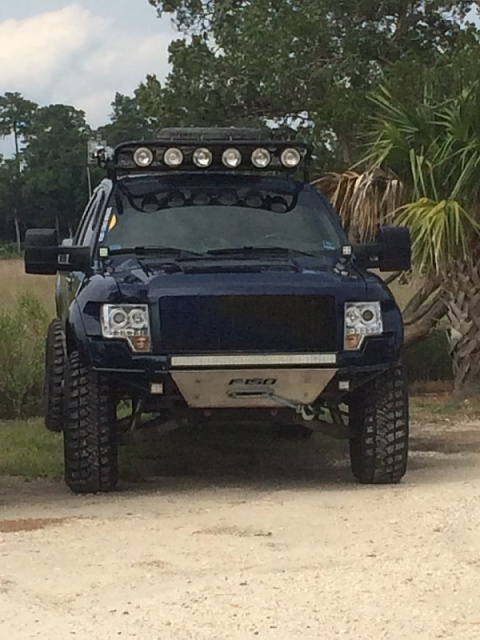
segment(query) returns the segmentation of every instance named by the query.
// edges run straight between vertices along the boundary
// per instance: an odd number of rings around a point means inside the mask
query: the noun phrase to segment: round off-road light
[[[165,164],[171,168],[176,168],[180,166],[183,162],[184,157],[182,151],[177,148],[170,148],[165,151],[163,159]]]
[[[154,158],[153,152],[148,148],[144,147],[141,147],[135,150],[133,158],[136,165],[140,167],[146,167],[150,166],[153,162]]]
[[[255,208],[259,208],[262,206],[263,202],[262,196],[260,192],[252,191],[251,191],[246,195],[245,199],[245,203],[247,207]]]
[[[253,165],[258,168],[267,168],[271,161],[271,154],[267,149],[263,148],[258,148],[253,151],[251,159]]]
[[[220,205],[225,206],[235,206],[238,202],[238,197],[235,191],[231,190],[226,190],[219,193],[218,197],[218,201]]]
[[[193,161],[196,166],[200,168],[207,168],[212,164],[213,158],[212,152],[206,148],[199,148],[194,151],[193,157]]]
[[[270,210],[276,213],[286,213],[288,209],[288,205],[286,200],[282,197],[280,196],[276,196],[271,199],[270,204]]]
[[[242,156],[239,150],[234,148],[229,148],[224,151],[222,155],[222,161],[225,166],[232,169],[237,168],[241,164],[242,160]]]
[[[294,168],[298,166],[301,161],[301,157],[300,153],[297,149],[293,148],[287,148],[282,152],[281,157],[281,161],[283,165],[287,168]]]

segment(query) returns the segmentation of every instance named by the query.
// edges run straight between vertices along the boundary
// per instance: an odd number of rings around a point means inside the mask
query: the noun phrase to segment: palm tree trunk
[[[19,219],[18,218],[16,213],[15,211],[14,218],[14,222],[16,241],[17,249],[17,251],[20,255],[21,249],[21,236]]]
[[[449,326],[449,338],[454,378],[454,391],[457,396],[480,390],[480,269],[477,261],[473,256],[467,260],[455,263],[445,284],[447,295],[447,315]]]

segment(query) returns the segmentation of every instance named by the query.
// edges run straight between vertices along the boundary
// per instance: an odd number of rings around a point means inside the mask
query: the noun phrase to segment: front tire
[[[60,432],[63,428],[63,402],[65,358],[65,346],[64,335],[61,322],[55,318],[50,324],[48,330],[45,357],[44,407],[45,415],[45,425],[48,430],[54,432]]]
[[[406,472],[408,455],[409,419],[409,407],[407,386],[402,366],[399,364],[382,374],[353,394],[349,404],[350,444],[350,454],[352,473],[362,484],[394,484],[400,482]]]
[[[65,482],[74,493],[85,493],[108,492],[115,488],[118,478],[118,450],[115,426],[115,404],[107,377],[103,374],[96,372],[81,362],[78,352],[72,352],[68,360],[66,370],[64,442]]]

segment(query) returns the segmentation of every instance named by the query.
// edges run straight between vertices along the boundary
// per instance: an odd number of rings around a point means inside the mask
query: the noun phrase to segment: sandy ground
[[[250,465],[236,464],[233,454],[212,470],[203,465],[187,477],[176,471],[142,484],[123,484],[120,491],[110,496],[74,497],[58,482],[0,478],[0,638],[10,640],[40,638],[44,640],[138,638],[145,640],[276,639],[428,640],[433,638],[480,639],[480,423],[415,425],[410,470],[404,484],[394,487],[361,487],[352,483],[345,454],[308,457],[313,443],[304,441],[288,450],[281,460],[253,458]]]

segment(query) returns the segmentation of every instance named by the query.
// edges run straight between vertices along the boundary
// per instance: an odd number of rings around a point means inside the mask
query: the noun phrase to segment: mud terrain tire
[[[65,360],[65,351],[64,336],[61,323],[58,319],[54,319],[49,325],[46,345],[45,362],[44,400],[45,426],[49,431],[58,432],[62,431],[63,427],[63,395]]]
[[[409,408],[407,386],[402,365],[399,363],[354,393],[349,403],[350,445],[350,458],[353,475],[363,484],[394,484],[400,482],[406,472],[408,455],[409,417]]]
[[[66,365],[64,444],[65,482],[74,493],[86,493],[109,492],[115,488],[118,478],[118,450],[115,426],[115,407],[108,379],[104,374],[98,373],[82,363],[78,353],[72,352]]]

